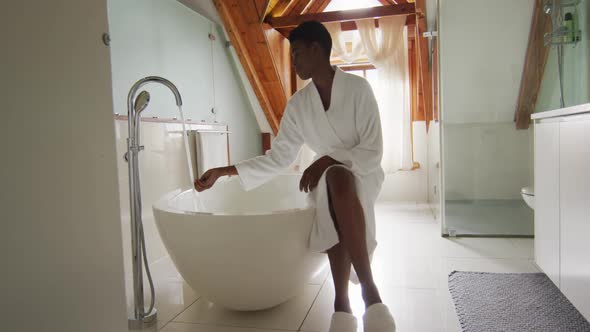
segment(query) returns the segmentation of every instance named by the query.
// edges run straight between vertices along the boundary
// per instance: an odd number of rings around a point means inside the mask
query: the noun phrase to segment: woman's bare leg
[[[352,313],[348,292],[348,286],[351,267],[351,262],[346,249],[339,243],[328,250],[328,254],[335,290],[334,310],[343,312]]]
[[[326,175],[326,179],[332,208],[335,215],[340,242],[350,258],[361,284],[363,298],[366,308],[373,304],[382,302],[377,288],[374,282],[367,249],[364,213],[362,206],[356,192],[356,188],[354,175],[346,169],[341,167],[334,167],[329,169]],[[334,256],[338,255],[337,251]],[[348,281],[348,274],[346,277]]]

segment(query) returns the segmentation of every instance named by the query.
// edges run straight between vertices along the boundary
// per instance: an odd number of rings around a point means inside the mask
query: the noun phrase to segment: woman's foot
[[[337,311],[332,316],[330,325],[329,332],[357,332],[357,320],[355,316],[350,313]]]
[[[364,332],[395,332],[396,328],[394,319],[389,309],[385,304],[381,303],[377,303],[368,307],[363,317]]]

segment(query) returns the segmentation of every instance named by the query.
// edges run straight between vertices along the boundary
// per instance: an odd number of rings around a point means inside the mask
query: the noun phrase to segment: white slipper
[[[343,312],[335,312],[332,316],[329,332],[357,332],[357,320],[355,316],[349,313]]]
[[[364,332],[395,332],[396,328],[394,319],[390,311],[386,305],[382,303],[377,303],[368,307],[363,317]]]

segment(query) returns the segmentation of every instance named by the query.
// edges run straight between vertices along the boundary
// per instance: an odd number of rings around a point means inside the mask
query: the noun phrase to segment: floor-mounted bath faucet
[[[128,161],[129,178],[130,212],[132,247],[133,280],[134,288],[134,310],[133,317],[129,318],[128,323],[130,329],[139,329],[153,325],[157,320],[157,313],[154,307],[154,299],[155,295],[153,283],[147,262],[142,220],[142,207],[138,158],[138,153],[144,148],[140,144],[140,114],[148,105],[150,98],[148,91],[143,91],[134,99],[137,92],[141,87],[151,82],[159,83],[165,85],[173,92],[178,107],[182,106],[181,96],[174,84],[163,78],[155,76],[150,76],[137,81],[130,89],[127,100],[128,108],[128,137],[127,142],[128,148],[124,158]],[[151,291],[151,303],[147,312],[144,307],[142,258],[146,269]]]

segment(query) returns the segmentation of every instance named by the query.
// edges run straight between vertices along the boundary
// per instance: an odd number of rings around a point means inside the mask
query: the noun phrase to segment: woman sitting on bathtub
[[[328,253],[335,289],[335,301],[330,330],[339,332],[356,331],[356,319],[352,314],[348,293],[348,284],[352,265],[360,282],[366,309],[363,319],[365,332],[395,332],[395,323],[387,307],[382,302],[371,271],[370,261],[376,246],[374,204],[382,185],[384,173],[381,167],[382,149],[382,135],[378,106],[369,83],[364,78],[346,73],[330,64],[332,41],[329,33],[320,22],[310,21],[301,24],[289,34],[289,38],[293,63],[297,74],[303,81],[311,78],[312,82],[292,96],[286,106],[277,136],[267,154],[226,167],[210,169],[194,182],[198,192],[211,188],[220,176],[238,175],[244,190],[250,190],[266,182],[290,166],[297,156],[304,142],[316,153],[316,161],[304,171],[298,188],[309,194],[315,203],[316,215],[309,243],[311,250]]]

